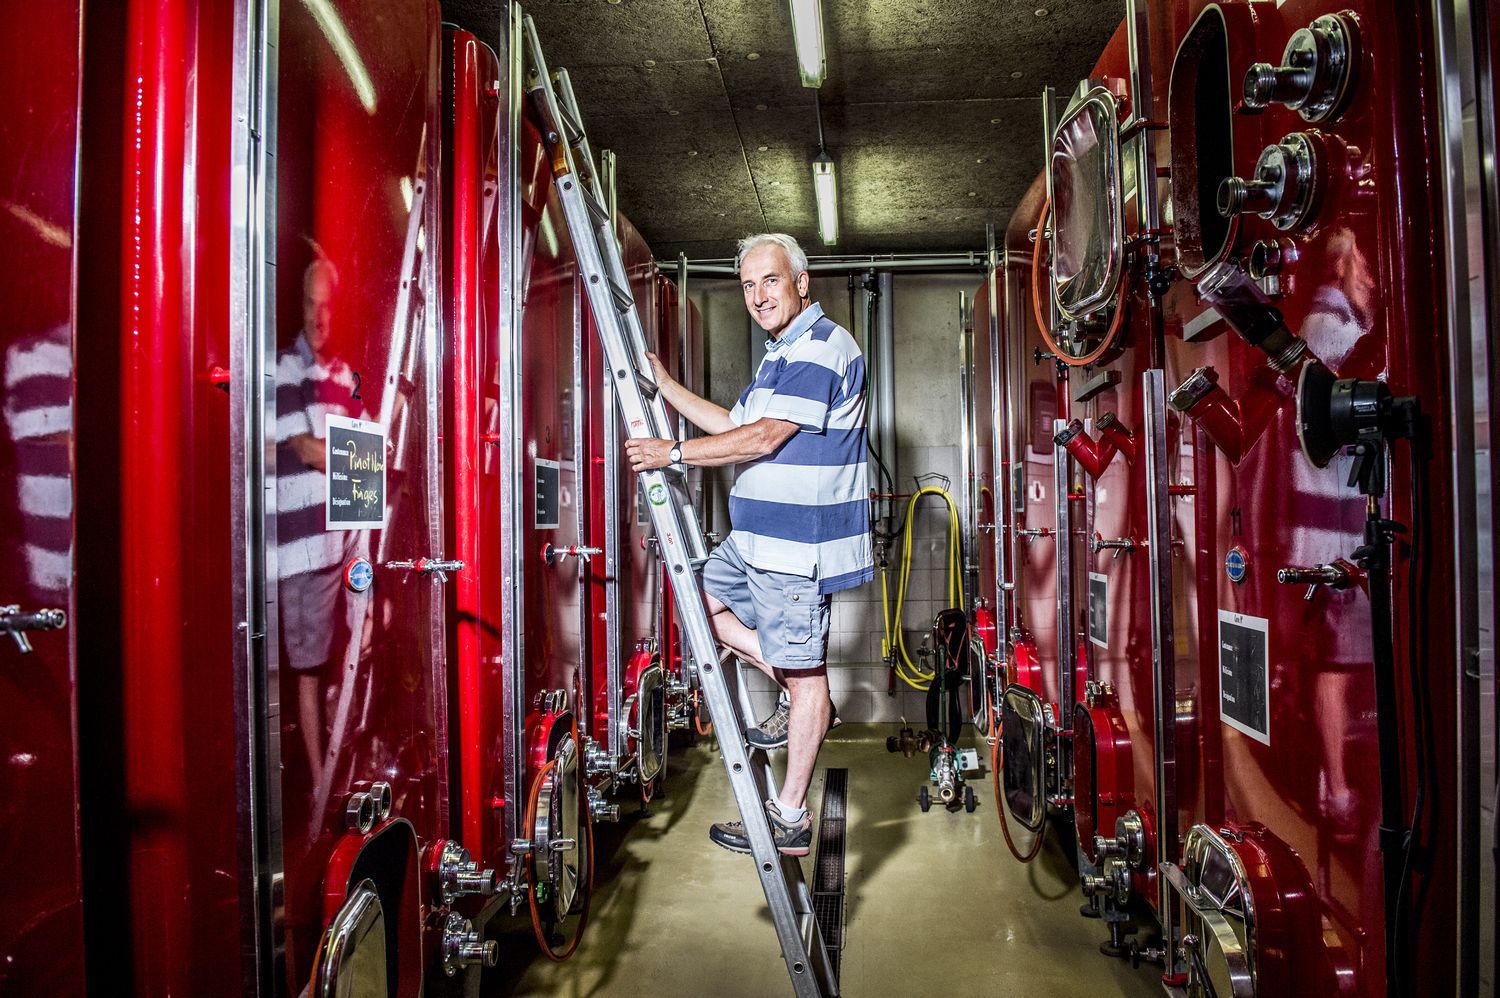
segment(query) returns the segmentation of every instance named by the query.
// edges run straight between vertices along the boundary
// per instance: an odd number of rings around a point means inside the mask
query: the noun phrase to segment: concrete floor
[[[974,783],[981,807],[974,813],[918,810],[915,791],[927,774],[924,760],[886,753],[884,739],[895,726],[845,724],[825,743],[812,800],[820,800],[822,767],[850,769],[847,923],[841,993],[852,998],[942,993],[1044,996],[1161,995],[1158,972],[1107,959],[1096,951],[1105,927],[1077,915],[1082,894],[1061,846],[1050,841],[1035,864],[1022,867],[1007,851],[994,808],[988,771]],[[791,986],[750,860],[720,850],[705,837],[708,824],[735,815],[728,783],[712,740],[671,755],[667,798],[654,802],[649,817],[625,816],[618,827],[601,826],[596,852],[600,876],[589,927],[578,952],[565,964],[553,964],[539,956],[527,924],[505,918],[497,928],[502,950],[501,967],[487,975],[483,994],[577,998],[685,998],[789,995]]]

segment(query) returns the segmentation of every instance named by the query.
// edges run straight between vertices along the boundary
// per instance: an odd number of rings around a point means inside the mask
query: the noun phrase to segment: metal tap
[[[1309,585],[1303,600],[1312,601],[1319,587],[1326,586],[1336,591],[1346,589],[1354,583],[1354,572],[1340,561],[1308,568],[1295,566],[1283,567],[1277,571],[1277,581],[1282,584],[1291,585]]]
[[[574,545],[569,545],[565,547],[556,547],[549,542],[544,548],[543,553],[544,562],[549,565],[555,564],[570,556],[577,557],[585,563],[589,562],[594,555],[603,555],[603,548]]]
[[[67,618],[65,611],[58,609],[45,609],[36,611],[22,612],[17,604],[0,606],[0,633],[8,633],[15,641],[21,653],[30,653],[33,648],[25,632],[36,630],[57,630],[66,626]]]
[[[598,787],[588,787],[588,802],[591,815],[595,821],[606,821],[615,822],[619,820],[620,812],[619,805],[607,801]]]
[[[415,560],[401,560],[384,562],[383,568],[403,569],[431,576],[440,583],[447,583],[449,573],[462,571],[466,564],[461,560],[447,560],[423,557]]]
[[[444,840],[432,868],[438,883],[440,897],[444,905],[450,905],[460,896],[476,894],[487,898],[496,893],[497,887],[494,869],[480,869],[464,847],[452,840]]]
[[[1016,534],[1027,539],[1028,541],[1041,538],[1052,536],[1053,532],[1052,528],[1039,527],[1041,528],[1035,528],[1017,529]]]
[[[506,882],[506,888],[511,916],[515,916],[527,897],[527,889],[524,882],[525,859],[534,852],[534,845],[529,839],[517,838],[512,841],[509,848],[513,857]]]
[[[1138,543],[1131,537],[1112,539],[1106,539],[1096,532],[1090,543],[1090,549],[1092,553],[1097,554],[1104,550],[1112,550],[1116,559],[1121,552],[1129,553],[1135,551]]]
[[[471,921],[455,912],[449,914],[444,924],[441,944],[442,964],[445,974],[450,977],[455,976],[459,970],[477,964],[493,968],[498,962],[498,942],[493,940],[483,940],[479,931],[474,929]]]

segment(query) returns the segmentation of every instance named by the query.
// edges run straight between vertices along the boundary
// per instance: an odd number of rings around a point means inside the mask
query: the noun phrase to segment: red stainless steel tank
[[[75,293],[75,257],[78,241],[76,158],[81,115],[82,3],[57,3],[38,10],[8,1],[2,13],[10,24],[26,19],[32,29],[7,34],[0,74],[0,197],[10,209],[0,220],[0,239],[26,266],[7,266],[0,280],[0,307],[8,317],[0,341],[5,401],[0,443],[0,530],[5,553],[0,566],[0,613],[58,611],[41,629],[0,636],[0,695],[9,715],[0,738],[5,765],[0,772],[0,835],[9,872],[0,903],[0,993],[80,996],[85,993],[83,888],[80,849],[76,702],[77,668],[71,627],[76,616],[73,569],[75,480],[73,454],[75,354],[79,332]]]
[[[613,783],[621,775],[638,783],[643,772],[647,778],[639,791],[648,798],[664,760],[666,729],[664,674],[659,669],[658,649],[654,646],[656,562],[649,517],[642,503],[636,477],[625,455],[612,381],[605,366],[602,345],[590,314],[584,332],[586,341],[591,489],[590,542],[605,553],[590,562],[590,692],[592,708],[589,735],[609,759],[594,766],[596,774]],[[616,230],[625,267],[649,349],[659,349],[660,293],[659,269],[647,244],[629,220],[617,215]]]
[[[1261,878],[1253,898],[1268,909],[1257,930],[1282,941],[1263,948],[1257,963],[1265,986],[1311,993],[1385,994],[1386,949],[1378,826],[1381,794],[1371,614],[1394,617],[1398,685],[1425,687],[1427,724],[1442,730],[1451,720],[1452,654],[1443,562],[1428,562],[1428,583],[1416,589],[1409,548],[1396,556],[1392,604],[1372,608],[1360,570],[1317,590],[1277,583],[1278,570],[1347,565],[1364,542],[1365,502],[1346,482],[1352,459],[1340,455],[1324,470],[1307,461],[1298,442],[1294,362],[1253,347],[1188,295],[1178,298],[1182,335],[1169,339],[1167,386],[1185,385],[1173,402],[1215,447],[1197,491],[1210,535],[1199,535],[1199,556],[1217,569],[1198,573],[1201,620],[1197,705],[1208,756],[1222,758],[1222,774],[1206,773],[1199,821],[1221,838],[1199,835],[1205,857],[1234,853]],[[1440,258],[1434,249],[1432,96],[1410,82],[1422,73],[1429,32],[1425,14],[1403,5],[1353,2],[1334,12],[1314,3],[1288,2],[1273,9],[1242,4],[1190,5],[1193,23],[1180,37],[1169,104],[1179,257],[1185,276],[1212,275],[1215,262],[1232,257],[1246,267],[1308,351],[1344,378],[1385,379],[1397,395],[1415,394],[1428,412],[1443,411],[1445,375],[1440,354],[1424,334],[1442,315]],[[1448,866],[1415,871],[1407,895],[1418,904],[1402,921],[1401,958],[1436,994],[1452,969],[1440,954],[1452,927],[1450,906],[1422,902],[1452,890]],[[1415,477],[1397,446],[1384,514],[1410,527],[1419,513],[1440,537],[1449,518],[1439,461]],[[1403,693],[1397,720],[1405,786],[1396,808],[1409,815],[1417,776],[1412,704]],[[1432,841],[1454,813],[1444,803],[1452,766],[1429,772],[1421,841]],[[1190,371],[1211,367],[1234,416],[1205,418]],[[1446,455],[1446,428],[1436,421],[1427,444],[1431,455]]]
[[[508,298],[502,294],[501,263],[514,198],[509,193],[500,131],[506,94],[497,83],[505,77],[494,51],[466,32],[450,31],[445,38],[445,109],[449,119],[444,167],[449,199],[445,268],[452,292],[445,302],[450,310],[446,447],[454,556],[466,564],[455,580],[450,659],[455,699],[451,712],[456,752],[458,834],[464,847],[481,867],[504,871],[512,861],[508,846],[515,833],[507,818],[519,805],[510,789],[515,781],[517,719],[507,705],[514,675],[506,669],[505,626],[515,604],[503,582],[507,539],[504,489],[506,448],[501,432],[503,330],[508,328]]]
[[[445,931],[435,877],[412,882],[448,832],[450,819],[445,644],[447,588],[461,569],[445,565],[440,452],[440,268],[442,227],[439,13],[430,0],[400,0],[374,16],[354,2],[282,7],[279,27],[275,150],[276,398],[275,581],[279,659],[274,681],[280,704],[282,862],[284,870],[288,985],[298,991],[310,974],[327,922],[366,877],[374,883],[391,936],[389,975],[402,993],[421,987],[424,937]],[[376,807],[375,826],[347,813],[368,791]]]

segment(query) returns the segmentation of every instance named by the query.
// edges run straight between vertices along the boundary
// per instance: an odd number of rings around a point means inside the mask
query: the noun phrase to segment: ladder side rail
[[[771,834],[769,820],[762,803],[768,793],[767,768],[751,765],[743,735],[743,721],[730,695],[695,569],[704,540],[680,469],[655,469],[642,474],[661,558],[667,564],[686,644],[698,662],[699,678],[715,727],[721,731],[720,748],[797,998],[824,998],[838,993],[836,982],[799,863],[777,853]],[[590,196],[573,165],[568,139],[532,20],[526,18],[526,40],[533,64],[528,76],[528,91],[537,97],[548,144],[552,147],[554,174],[604,352],[629,437],[668,436],[664,407],[658,392],[646,397],[639,374],[655,382],[648,365],[643,372],[644,338],[633,299],[618,301],[609,280],[623,276],[623,263],[608,224],[602,235],[584,198]]]

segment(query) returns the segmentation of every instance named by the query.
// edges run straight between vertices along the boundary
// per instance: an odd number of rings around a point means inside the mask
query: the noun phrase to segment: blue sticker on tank
[[[368,590],[373,582],[373,566],[367,559],[360,557],[352,560],[345,569],[344,576],[344,583],[349,590],[359,594]]]
[[[1235,583],[1241,583],[1247,575],[1247,561],[1245,553],[1238,545],[1230,549],[1225,560],[1225,571],[1231,581]]]

